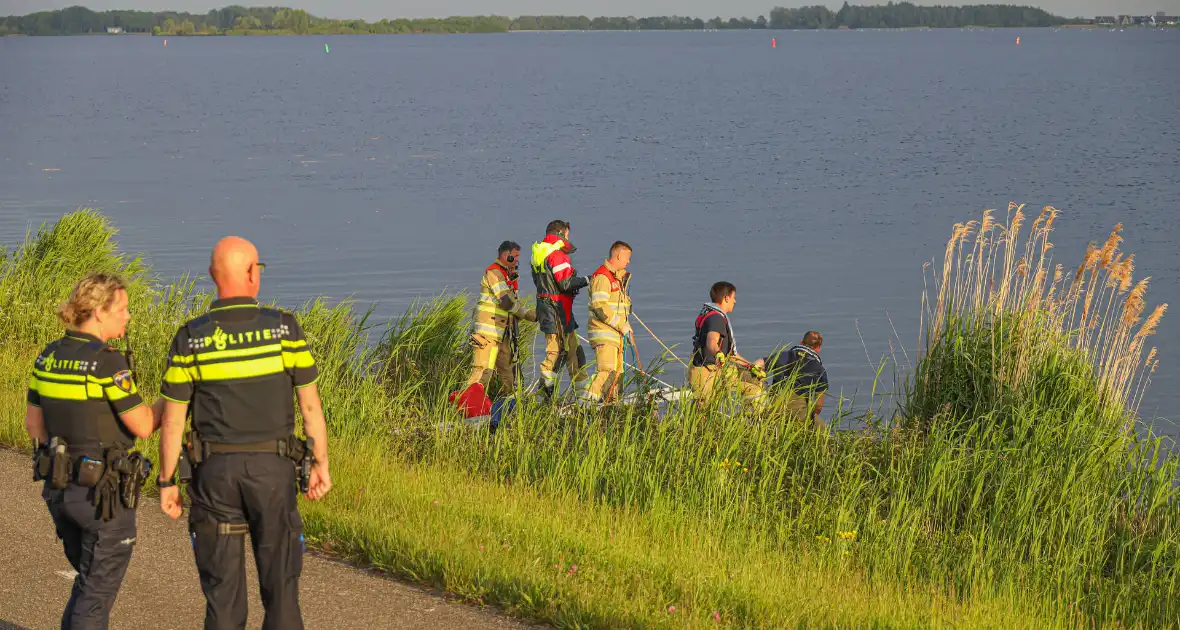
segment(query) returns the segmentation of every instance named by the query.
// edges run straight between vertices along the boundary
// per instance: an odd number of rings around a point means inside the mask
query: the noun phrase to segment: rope
[[[690,366],[676,355],[672,350],[672,349],[662,342],[648,326],[633,311],[631,314],[652,337],[658,343],[664,348],[666,352],[685,367],[689,368]]]
[[[655,376],[646,372],[640,368],[627,362],[624,357],[624,365],[639,372],[642,375],[650,378],[664,386],[673,389],[677,389],[677,388],[661,380]],[[591,342],[580,334],[576,334],[580,340],[592,346]]]

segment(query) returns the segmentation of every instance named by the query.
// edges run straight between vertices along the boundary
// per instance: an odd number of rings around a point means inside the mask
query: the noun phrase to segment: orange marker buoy
[[[1015,44],[1018,46],[1020,45],[1020,38],[1018,35],[1016,38]]]
[[[772,49],[775,48],[776,48],[776,38],[772,38]]]

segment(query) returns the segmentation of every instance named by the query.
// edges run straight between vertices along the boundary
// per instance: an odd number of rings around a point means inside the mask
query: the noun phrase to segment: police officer
[[[189,527],[206,606],[205,629],[243,628],[247,619],[246,586],[243,569],[245,534],[250,533],[265,612],[262,628],[292,630],[302,628],[298,580],[301,572],[303,548],[302,523],[297,508],[297,478],[311,500],[322,498],[330,488],[326,426],[316,385],[317,369],[303,332],[293,315],[257,304],[263,265],[254,246],[243,238],[226,237],[214,247],[209,272],[219,293],[208,313],[181,326],[173,341],[161,393],[165,399],[160,444],[161,509],[174,519],[181,515],[179,492],[173,480],[182,446],[194,466],[189,493],[191,504]],[[298,398],[307,441],[297,440],[294,435],[294,397]],[[186,413],[192,408],[192,434],[183,440]]]
[[[136,542],[136,506],[141,485],[149,477],[147,459],[131,451],[136,437],[148,438],[158,426],[159,404],[153,409],[143,404],[126,355],[107,347],[107,342],[123,336],[130,319],[125,283],[115,275],[94,273],[80,281],[57,313],[66,330],[65,336],[47,345],[36,359],[29,386],[25,425],[34,446],[34,480],[45,479],[43,494],[67,558],[77,574],[61,622],[61,629],[105,628]]]

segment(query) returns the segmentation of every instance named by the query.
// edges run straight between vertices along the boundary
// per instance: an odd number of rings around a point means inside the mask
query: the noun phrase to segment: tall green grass
[[[502,431],[465,426],[445,399],[466,377],[468,304],[463,296],[442,296],[420,303],[380,330],[348,303],[331,306],[315,299],[298,310],[319,364],[332,444],[335,491],[323,502],[304,505],[308,532],[322,547],[484,603],[565,626],[674,626],[717,623],[769,627],[788,625],[1161,626],[1180,620],[1178,461],[1162,440],[1136,424],[1135,409],[1156,357],[1143,348],[1163,310],[1142,319],[1146,285],[1131,283],[1131,258],[1119,253],[1117,239],[1092,249],[1072,279],[1052,263],[1048,236],[1057,212],[1045,210],[1021,244],[1022,208],[1013,207],[1007,220],[957,225],[922,312],[927,344],[897,409],[880,409],[844,419],[867,428],[831,434],[786,422],[781,395],[763,412],[723,402],[705,411],[687,403],[657,410],[650,404],[564,412],[524,397]],[[52,310],[87,269],[119,270],[134,280],[132,341],[144,390],[155,393],[169,339],[181,322],[208,304],[189,281],[161,284],[139,260],[119,255],[111,225],[93,211],[78,211],[5,253],[0,275],[0,324],[13,331],[0,346],[0,441],[20,446],[26,365],[40,346],[60,334]]]

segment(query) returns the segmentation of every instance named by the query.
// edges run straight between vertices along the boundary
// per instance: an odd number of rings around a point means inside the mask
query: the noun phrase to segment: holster
[[[306,493],[310,486],[311,469],[314,463],[314,440],[309,437],[305,440],[292,435],[280,440],[265,440],[257,443],[239,444],[209,443],[202,440],[196,431],[190,431],[186,436],[184,447],[178,466],[179,471],[178,476],[181,481],[190,481],[192,477],[192,468],[197,467],[206,460],[209,455],[215,453],[274,453],[291,460],[298,469],[298,480],[300,491]]]
[[[100,518],[104,521],[108,521],[115,517],[119,507],[118,500],[120,493],[122,475],[119,470],[117,463],[127,459],[128,455],[120,448],[111,448],[106,451],[106,460],[112,464],[106,466],[105,471],[94,488],[92,496]]]
[[[52,458],[48,447],[35,442],[32,459],[33,467],[33,481],[42,481],[50,477],[52,468]]]
[[[205,453],[204,444],[200,438],[199,434],[194,430],[186,433],[183,448],[183,457],[187,459],[191,467],[199,466],[205,460]]]
[[[62,439],[58,437],[54,437],[50,443],[50,456],[51,460],[50,481],[51,488],[56,489],[65,489],[69,484],[71,476],[71,463],[68,450],[68,444]]]
[[[314,439],[308,436],[305,440],[293,435],[287,439],[288,447],[287,456],[291,458],[298,468],[298,483],[300,492],[306,494],[310,488],[311,470],[314,464]]]
[[[135,509],[138,504],[143,486],[150,477],[152,465],[150,460],[139,453],[132,453],[115,460],[112,466],[119,474],[119,494],[123,506],[129,509]]]

